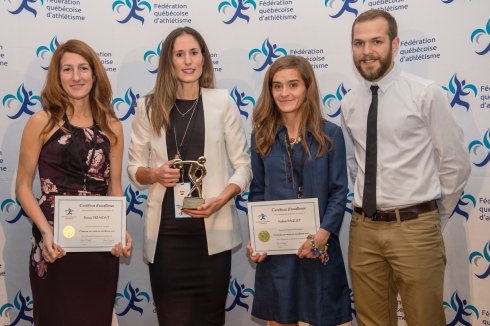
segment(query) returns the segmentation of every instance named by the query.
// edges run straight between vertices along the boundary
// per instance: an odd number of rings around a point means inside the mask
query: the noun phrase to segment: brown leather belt
[[[433,211],[438,209],[436,201],[432,200],[433,201],[426,202],[411,206],[399,209],[400,219],[402,221],[410,220],[418,218],[418,215],[427,212]],[[397,220],[395,210],[388,211],[378,211],[371,217],[365,216],[373,221],[380,221],[389,222]],[[354,211],[359,214],[363,214],[362,208],[354,206]]]

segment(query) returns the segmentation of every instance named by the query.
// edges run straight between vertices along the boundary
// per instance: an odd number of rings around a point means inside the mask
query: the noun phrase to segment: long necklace
[[[183,117],[192,110],[196,108],[199,98],[199,93],[198,96],[196,100],[190,108],[191,109],[189,109],[184,113],[181,112],[177,105],[177,103],[174,104],[174,105],[177,110],[181,115]]]
[[[292,170],[293,186],[294,188],[294,181],[295,167],[293,155],[294,151],[292,148],[294,145],[300,143],[303,139],[299,136],[295,138],[291,136],[290,138],[286,127],[285,140],[284,138],[286,148],[291,165]],[[303,171],[305,160],[305,149],[302,152],[301,164],[300,169],[296,172],[298,172],[298,199],[303,199]]]
[[[96,149],[97,140],[98,134],[98,130],[97,125],[94,120],[94,125],[93,145],[91,157],[89,161],[87,163],[87,170],[85,171],[79,151],[78,147],[76,143],[73,129],[69,121],[67,116],[65,114],[66,120],[66,122],[71,135],[72,142],[74,145],[76,150],[75,151],[80,165],[80,169],[83,174],[84,177],[82,189],[82,193],[85,195],[88,193],[86,187],[86,182],[88,174],[88,173],[93,162],[94,156]]]
[[[177,153],[175,156],[175,158],[180,158],[182,157],[181,153],[180,149],[181,150],[183,144],[186,137],[187,132],[191,122],[199,99],[199,94],[197,99],[195,103],[192,105],[191,109],[193,109],[192,113],[190,117],[184,133],[179,146],[177,139],[177,135],[175,125],[175,123],[173,127],[174,131],[174,138],[176,146]],[[186,113],[190,111],[189,109]]]

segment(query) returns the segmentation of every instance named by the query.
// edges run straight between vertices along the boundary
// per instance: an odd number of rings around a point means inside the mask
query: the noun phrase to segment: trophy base
[[[205,201],[203,198],[197,197],[185,197],[183,201],[183,205],[182,208],[185,209],[191,209],[196,210],[198,206],[199,206],[205,203]]]

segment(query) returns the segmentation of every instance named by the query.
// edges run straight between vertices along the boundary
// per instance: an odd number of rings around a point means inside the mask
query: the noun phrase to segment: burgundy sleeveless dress
[[[116,292],[119,268],[119,260],[109,252],[75,253],[70,252],[53,263],[46,263],[42,256],[43,241],[39,229],[33,224],[32,248],[30,256],[30,280],[34,304],[34,325],[39,326],[111,325]],[[72,133],[65,133],[62,129],[57,130],[43,146],[40,153],[38,164],[42,193],[40,200],[40,207],[49,223],[53,228],[54,206],[54,196],[67,195],[82,195],[84,172],[88,171],[86,181],[87,195],[98,195],[102,196],[107,194],[110,166],[110,141],[104,133],[98,130],[95,152],[90,165],[88,167],[94,144],[94,127],[80,128],[71,126]],[[66,118],[64,127],[69,130]]]

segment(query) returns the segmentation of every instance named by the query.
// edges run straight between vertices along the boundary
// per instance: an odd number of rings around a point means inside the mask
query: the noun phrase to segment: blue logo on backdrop
[[[151,11],[151,5],[147,1],[137,0],[126,0],[124,1],[120,0],[116,0],[112,5],[112,11],[116,11],[119,13],[120,9],[125,7],[129,8],[129,12],[127,16],[122,20],[117,20],[119,23],[124,24],[128,22],[129,20],[134,19],[142,22],[142,26],[144,23],[144,18],[137,13],[140,11],[144,11],[146,7],[150,13]]]
[[[255,71],[262,71],[268,66],[273,63],[274,60],[281,56],[276,53],[282,54],[285,56],[287,55],[287,51],[283,48],[277,47],[277,45],[269,43],[269,38],[266,38],[262,45],[262,49],[255,48],[249,52],[249,60],[252,59],[257,62],[256,58],[260,53],[266,57],[261,67],[256,69],[254,68]]]
[[[134,310],[139,312],[141,316],[143,313],[143,309],[135,304],[142,301],[145,297],[148,303],[150,301],[150,297],[148,293],[141,291],[140,293],[139,288],[134,289],[129,281],[124,288],[124,294],[118,293],[116,295],[116,307],[121,298],[125,298],[128,302],[126,308],[120,313],[115,314],[119,316],[123,316],[127,314],[130,310]]]
[[[462,207],[467,205],[471,202],[473,205],[473,207],[476,207],[476,200],[472,195],[466,194],[465,196],[464,191],[463,193],[450,217],[451,217],[455,214],[457,214],[463,216],[466,220],[467,221],[469,217],[468,213],[462,209]]]
[[[27,217],[27,216],[20,203],[16,197],[15,201],[12,199],[7,199],[2,202],[0,206],[0,208],[2,212],[11,213],[9,208],[13,207],[13,211],[15,211],[15,206],[18,206],[20,209],[16,216],[10,220],[6,220],[6,222],[12,224],[17,222],[20,218],[24,216]]]
[[[355,307],[354,309],[355,305],[354,294],[351,288],[349,288],[349,297],[351,305],[351,314],[355,317],[354,318],[356,317],[356,312]],[[354,307],[353,307],[352,305],[354,305]]]
[[[21,106],[19,110],[16,114],[12,116],[7,116],[11,119],[16,119],[20,117],[23,113],[31,115],[35,113],[28,108],[35,106],[37,101],[41,106],[41,100],[39,96],[33,95],[33,91],[27,90],[24,86],[23,82],[19,87],[16,94],[17,95],[9,94],[3,97],[2,104],[5,107],[12,108],[10,105],[16,101],[20,102]]]
[[[234,296],[234,299],[230,306],[225,309],[225,311],[230,311],[232,310],[237,306],[243,307],[247,312],[249,308],[249,305],[241,301],[244,299],[248,298],[249,296],[250,295],[245,293],[250,293],[253,297],[255,293],[253,289],[251,288],[245,288],[245,284],[239,284],[236,278],[232,278],[234,279],[230,282],[228,293]]]
[[[348,12],[353,13],[356,17],[358,13],[358,10],[354,8],[350,7],[350,5],[355,3],[359,1],[357,0],[340,0],[344,3],[338,13],[334,15],[330,15],[330,17],[335,18],[337,18],[341,16],[346,12]],[[332,9],[332,5],[339,0],[325,0],[325,6],[327,6],[329,2]],[[363,0],[364,4],[365,0]]]
[[[477,163],[473,162],[474,166],[481,167],[485,165],[489,162],[490,158],[490,143],[489,139],[490,135],[490,129],[488,129],[485,133],[484,137],[483,138],[483,142],[478,140],[473,141],[469,144],[468,149],[471,156],[472,152],[474,156],[478,156],[477,151],[479,148],[484,146],[488,152],[485,158],[479,163]]]
[[[472,263],[474,262],[476,266],[478,266],[478,262],[481,258],[485,258],[487,266],[487,268],[485,272],[479,275],[475,273],[475,277],[476,276],[481,279],[487,278],[490,274],[490,241],[488,241],[484,247],[483,252],[484,253],[481,253],[477,251],[472,252],[469,257],[469,262]]]
[[[129,203],[127,208],[126,215],[127,215],[131,212],[133,212],[140,216],[141,219],[143,216],[143,211],[135,207],[144,203],[144,200],[147,200],[148,197],[144,194],[140,194],[139,190],[135,190],[131,187],[131,183],[130,185],[128,185],[124,192],[125,198],[126,196],[126,201]]]
[[[480,43],[480,38],[481,38],[485,35],[487,36],[486,38],[488,43],[485,48],[481,51],[480,52],[474,51],[479,55],[484,55],[490,52],[490,42],[487,38],[490,37],[490,19],[489,19],[486,25],[485,30],[483,29],[477,29],[472,32],[471,37],[471,43],[475,42],[478,44],[483,44],[487,43],[485,41],[481,41],[483,43]]]
[[[341,112],[341,107],[340,103],[345,95],[350,91],[350,89],[346,90],[343,83],[341,83],[338,87],[335,95],[333,94],[327,94],[323,99],[323,104],[328,108],[332,110],[333,114],[326,114],[330,117],[333,118],[338,116]],[[334,108],[339,107],[336,109]]]
[[[154,65],[153,60],[155,57],[157,62],[157,67],[158,65],[158,58],[159,58],[161,53],[161,49],[163,45],[163,41],[161,41],[158,45],[156,51],[150,50],[144,53],[144,61],[153,65]],[[153,70],[148,70],[150,73],[155,74],[157,73],[158,69],[158,67],[157,68],[156,68]]]
[[[250,114],[246,111],[241,109],[242,108],[249,105],[251,102],[252,106],[252,108],[255,104],[255,100],[253,97],[245,95],[245,93],[243,92],[238,91],[238,90],[237,86],[235,86],[230,93],[231,96],[235,102],[241,115],[243,115],[247,120],[249,115]]]
[[[113,106],[115,110],[119,111],[119,107],[124,107],[125,110],[127,106],[127,110],[123,117],[120,117],[119,120],[123,121],[129,118],[130,116],[135,114],[135,110],[137,103],[138,98],[139,99],[140,95],[138,94],[134,94],[131,87],[129,88],[128,88],[125,94],[124,98],[115,98],[113,101]]]
[[[238,17],[247,21],[248,24],[250,17],[244,14],[243,11],[249,10],[250,6],[244,6],[248,4],[252,6],[253,6],[255,12],[256,8],[256,4],[254,0],[231,0],[231,2],[228,1],[224,1],[220,3],[218,8],[218,12],[221,12],[222,9],[224,14],[226,14],[226,10],[228,7],[232,7],[236,10],[235,11],[231,19],[227,21],[222,21],[226,24],[230,24],[234,22]]]
[[[13,322],[9,326],[14,326],[18,324],[22,320],[24,320],[31,323],[31,326],[34,322],[34,319],[25,313],[33,310],[32,306],[33,302],[28,296],[24,298],[20,290],[19,290],[14,299],[14,304],[8,303],[4,304],[0,309],[0,316],[3,316],[4,311],[6,317],[13,307],[19,311],[17,316]]]
[[[12,11],[8,10],[11,14],[16,15],[20,13],[24,10],[25,10],[34,14],[34,17],[38,16],[37,15],[37,11],[33,8],[29,6],[30,2],[32,4],[37,2],[37,0],[22,0],[20,5],[16,10]],[[45,4],[44,3],[44,0],[40,0],[41,5]]]
[[[242,197],[242,195],[237,195],[235,198],[235,205],[237,209],[242,211],[246,213],[244,214],[248,214],[248,211],[246,203],[248,202],[248,198],[249,192],[245,192]],[[243,207],[241,203],[245,204],[243,205]]]
[[[452,295],[450,304],[444,300],[443,304],[445,308],[452,308],[456,313],[454,319],[446,326],[454,326],[460,323],[467,326],[471,326],[471,324],[465,320],[463,316],[470,316],[473,311],[478,319],[479,318],[479,314],[476,308],[472,305],[467,304],[467,300],[461,300],[456,290]],[[472,312],[467,312],[468,309]]]
[[[54,36],[51,41],[49,45],[50,46],[39,46],[36,51],[36,56],[41,59],[47,61],[49,65],[49,61],[45,56],[47,53],[52,54],[60,44],[59,43],[57,39],[57,36]],[[45,66],[41,66],[44,70],[48,70],[48,66],[44,67]]]
[[[354,193],[353,192],[349,192],[350,191],[348,188],[348,192],[347,196],[346,201],[346,206],[345,211],[351,215],[352,215],[353,211],[352,206],[354,195]]]
[[[454,107],[456,104],[465,107],[469,111],[469,103],[461,99],[461,97],[464,97],[470,94],[469,90],[473,91],[475,98],[477,94],[477,88],[472,84],[466,84],[466,81],[464,79],[460,81],[455,72],[451,78],[449,82],[448,87],[443,86],[442,88],[451,93],[454,94],[453,98],[451,102],[451,107]]]

